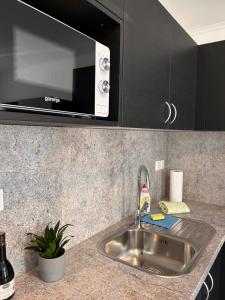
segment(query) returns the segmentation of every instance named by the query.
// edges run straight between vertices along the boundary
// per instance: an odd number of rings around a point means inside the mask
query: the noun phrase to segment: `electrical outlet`
[[[158,171],[160,167],[160,161],[155,161],[155,171]]]
[[[164,160],[161,160],[161,168],[159,169],[163,170],[165,167],[165,165]]]
[[[3,195],[3,189],[0,189],[0,211],[3,211],[4,210],[4,206]]]
[[[155,171],[159,171],[164,169],[164,160],[159,160],[161,161],[155,161]]]

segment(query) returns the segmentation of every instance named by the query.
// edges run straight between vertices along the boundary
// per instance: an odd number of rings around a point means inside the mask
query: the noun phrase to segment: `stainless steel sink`
[[[189,219],[181,219],[177,225],[171,229],[167,230],[155,226],[144,224],[141,229],[137,229],[134,225],[129,225],[104,238],[103,240],[99,242],[98,247],[102,254],[120,262],[142,270],[151,273],[161,276],[178,276],[189,273],[193,269],[201,255],[201,254],[215,233],[215,229],[206,223]]]

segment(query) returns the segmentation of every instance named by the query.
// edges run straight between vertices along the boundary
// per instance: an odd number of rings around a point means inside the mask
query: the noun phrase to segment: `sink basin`
[[[98,244],[98,248],[102,254],[120,262],[142,270],[143,271],[155,274],[161,276],[178,276],[189,273],[195,266],[203,250],[209,242],[216,231],[209,225],[203,222],[199,222],[194,220],[182,219],[184,220],[175,226],[178,226],[177,230],[174,228],[170,230],[163,229],[145,224],[144,229],[136,229],[134,225],[130,225],[116,232],[105,238]],[[207,233],[202,239],[201,236]],[[198,227],[201,232],[197,231]]]

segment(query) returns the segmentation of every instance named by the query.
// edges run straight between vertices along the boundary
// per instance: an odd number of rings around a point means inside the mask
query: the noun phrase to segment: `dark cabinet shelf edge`
[[[104,127],[113,126],[117,127],[118,126],[118,122],[116,121],[112,121],[95,119],[68,117],[50,115],[26,113],[22,113],[5,111],[0,111],[0,124],[15,125],[22,125],[45,126],[50,126],[55,127],[53,126],[62,127],[67,127],[90,126],[95,126]]]

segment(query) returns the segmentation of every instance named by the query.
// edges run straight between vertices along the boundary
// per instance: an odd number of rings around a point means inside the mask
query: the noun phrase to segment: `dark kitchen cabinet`
[[[225,83],[225,61],[224,57],[225,49],[225,41],[215,42],[216,43],[207,44],[199,46],[198,67],[198,88],[197,111],[196,128],[200,130],[225,130]]]
[[[140,3],[134,0],[125,1],[124,28],[124,48],[123,71],[123,86],[122,125],[127,127],[158,128],[193,129],[195,121],[195,113],[197,61],[197,45],[157,0],[150,1],[144,0]],[[171,109],[171,115],[165,124],[167,118]]]
[[[128,127],[151,128],[164,128],[164,111],[166,111],[165,101],[169,102],[169,84],[170,62],[170,18],[167,12],[158,1],[142,0],[141,4],[134,0],[125,1],[124,39],[123,78],[122,125]]]
[[[126,0],[97,0],[97,2],[101,3],[101,4],[112,12],[116,15],[122,19],[123,19],[124,5],[124,1]]]
[[[172,20],[172,34],[171,57],[171,68],[170,91],[170,101],[174,104],[177,113],[177,117],[171,125],[171,128],[182,129],[188,129],[193,130],[195,126],[196,96],[197,98],[197,62],[198,48],[196,44],[178,23],[174,20]]]
[[[213,288],[212,288],[212,282],[209,275],[207,277],[205,281],[210,291],[211,288],[213,289],[210,292],[208,300],[220,300],[225,299],[225,285],[224,287],[225,277],[224,271],[225,263],[225,244],[224,244],[217,257],[209,273],[210,273],[213,279]],[[196,300],[205,300],[207,297],[207,292],[204,283],[198,294],[196,298]]]

